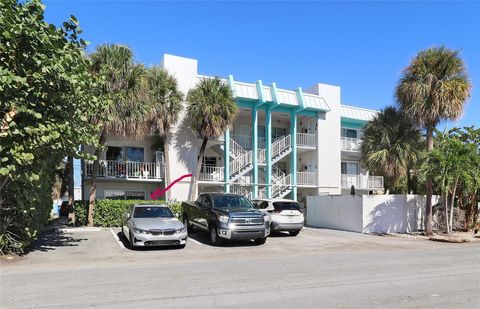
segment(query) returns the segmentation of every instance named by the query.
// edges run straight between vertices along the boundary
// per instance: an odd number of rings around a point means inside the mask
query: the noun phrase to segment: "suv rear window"
[[[273,205],[275,209],[275,210],[279,211],[284,210],[300,210],[299,204],[296,202],[274,202]]]

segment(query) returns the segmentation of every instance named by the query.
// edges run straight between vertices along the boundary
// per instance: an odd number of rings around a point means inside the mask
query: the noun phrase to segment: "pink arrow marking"
[[[191,174],[185,174],[174,181],[168,185],[165,189],[161,190],[162,189],[158,188],[153,192],[150,194],[151,199],[157,199],[162,196],[174,185],[178,182],[185,178],[194,176]]]

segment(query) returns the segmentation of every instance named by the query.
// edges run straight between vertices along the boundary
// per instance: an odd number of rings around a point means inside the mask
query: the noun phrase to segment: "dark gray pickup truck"
[[[261,212],[255,209],[249,200],[245,197],[237,194],[221,193],[201,193],[195,202],[183,202],[182,207],[183,221],[189,232],[190,233],[194,227],[208,232],[210,240],[213,245],[219,245],[225,240],[254,240],[256,244],[264,244],[270,232],[270,226],[268,217]]]

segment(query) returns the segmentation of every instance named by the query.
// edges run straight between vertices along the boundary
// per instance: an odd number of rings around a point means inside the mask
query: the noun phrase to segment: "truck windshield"
[[[225,209],[252,209],[253,207],[249,200],[246,198],[242,196],[232,195],[214,195],[213,198],[213,204],[214,208]]]
[[[170,218],[174,217],[174,216],[170,209],[166,207],[135,207],[134,212],[134,218]]]

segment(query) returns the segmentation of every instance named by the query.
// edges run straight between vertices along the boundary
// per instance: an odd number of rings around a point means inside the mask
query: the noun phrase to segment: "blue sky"
[[[480,84],[480,3],[452,1],[400,2],[251,2],[195,2],[124,1],[46,1],[46,21],[59,25],[72,14],[76,16],[84,32],[83,37],[91,43],[89,50],[102,43],[125,43],[134,50],[138,61],[150,65],[158,64],[164,52],[199,59],[199,71],[203,74],[225,76],[231,73],[237,80],[252,82],[261,79],[265,83],[276,82],[278,87],[292,89],[299,87],[307,88],[317,82],[339,85],[342,89],[342,103],[352,105],[378,109],[394,103],[393,90],[402,70],[419,50],[439,45],[461,50],[474,88],[464,115],[458,122],[441,124],[451,126],[480,125],[480,90],[475,86]]]

